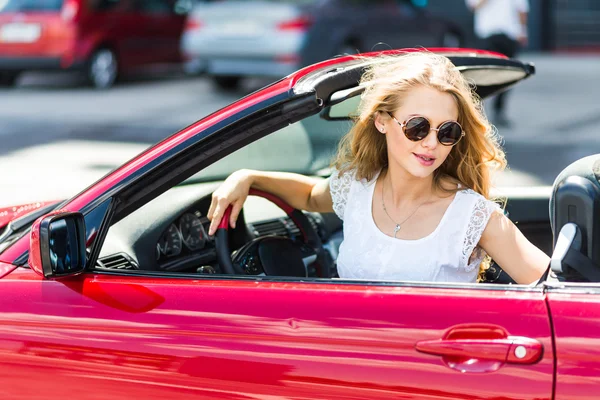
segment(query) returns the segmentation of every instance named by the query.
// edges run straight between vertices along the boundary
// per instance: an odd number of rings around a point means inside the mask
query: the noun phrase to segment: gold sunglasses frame
[[[406,132],[406,126],[409,121],[415,118],[421,118],[425,119],[428,123],[430,127],[428,134],[432,131],[432,130],[436,132],[436,138],[441,145],[446,146],[453,146],[459,143],[466,134],[465,133],[461,125],[456,121],[452,120],[448,120],[443,122],[436,128],[432,128],[431,121],[427,117],[419,115],[414,115],[409,117],[402,123],[397,120],[390,112],[386,113],[401,127],[402,131],[409,141],[418,142],[424,140],[428,135],[424,137],[422,139],[414,140],[409,137]],[[450,122],[455,123],[460,127],[461,131],[461,135],[455,143],[449,144],[445,144],[439,140],[439,131],[441,127],[445,124]]]

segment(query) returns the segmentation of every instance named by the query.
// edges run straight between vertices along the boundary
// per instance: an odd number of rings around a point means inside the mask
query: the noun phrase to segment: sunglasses
[[[398,122],[392,114],[388,112],[390,116],[402,129],[407,138],[412,141],[420,141],[426,138],[431,130],[437,131],[437,138],[439,143],[445,146],[453,146],[459,142],[465,134],[460,124],[455,121],[446,121],[439,125],[438,128],[431,128],[431,123],[426,117],[420,116],[412,116],[402,123]]]

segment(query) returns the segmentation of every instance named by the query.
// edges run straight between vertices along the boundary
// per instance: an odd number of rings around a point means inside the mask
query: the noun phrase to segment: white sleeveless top
[[[372,200],[377,176],[370,181],[355,179],[355,171],[349,171],[340,176],[335,168],[329,180],[334,212],[344,221],[343,227],[344,239],[340,246],[337,262],[339,278],[375,280],[426,281],[453,282],[477,282],[478,268],[486,253],[477,245],[492,213],[500,209],[499,205],[487,199],[470,189],[458,191],[435,230],[427,236],[420,239],[412,240],[395,239],[381,232],[374,222],[372,215]]]

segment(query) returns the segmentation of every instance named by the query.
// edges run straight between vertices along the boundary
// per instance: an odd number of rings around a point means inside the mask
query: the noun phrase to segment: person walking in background
[[[466,0],[466,4],[474,14],[474,27],[476,36],[482,40],[484,49],[501,53],[509,57],[515,57],[520,48],[527,45],[527,20],[529,9],[528,0]],[[508,126],[510,122],[506,114],[506,91],[496,96],[494,100],[492,122],[498,126]]]

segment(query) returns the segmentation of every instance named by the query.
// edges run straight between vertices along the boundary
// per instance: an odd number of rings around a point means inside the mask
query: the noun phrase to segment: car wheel
[[[106,89],[111,87],[116,80],[118,73],[118,62],[116,54],[110,49],[104,48],[96,51],[90,59],[88,67],[87,76],[91,85],[98,89]]]
[[[21,73],[17,72],[3,72],[5,73],[0,72],[0,86],[5,87],[10,87],[15,85]]]
[[[237,89],[240,83],[241,79],[241,77],[237,76],[216,76],[215,78],[214,76],[214,81],[218,88],[220,89],[229,91]]]

